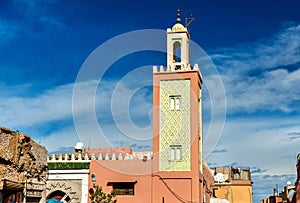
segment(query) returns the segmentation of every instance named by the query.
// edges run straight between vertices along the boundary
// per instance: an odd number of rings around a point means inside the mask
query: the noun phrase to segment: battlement
[[[101,153],[97,154],[91,153],[93,154],[83,153],[62,154],[54,154],[50,156],[49,155],[47,161],[48,163],[55,162],[89,162],[92,160],[137,160],[135,159],[142,160],[151,160],[152,158],[152,152],[142,152],[122,153],[116,153],[112,152],[114,153]]]
[[[193,68],[190,64],[186,65],[181,63],[177,63],[179,64],[174,64],[170,65],[166,68],[161,65],[158,69],[158,66],[153,66],[153,73],[164,72],[174,72],[191,71],[199,71],[200,73],[198,64],[194,64]]]

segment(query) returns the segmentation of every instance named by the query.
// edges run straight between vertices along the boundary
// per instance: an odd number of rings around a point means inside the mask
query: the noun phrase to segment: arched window
[[[181,148],[179,147],[177,148],[176,149],[176,160],[181,160]]]
[[[175,148],[171,148],[170,155],[170,160],[175,160]]]
[[[174,41],[173,48],[173,61],[176,62],[181,62],[181,43],[177,41],[175,43]]]
[[[173,110],[175,109],[175,98],[173,97],[171,98],[170,99],[170,109]]]
[[[170,161],[181,161],[182,157],[182,146],[180,145],[170,145],[169,148],[170,152],[169,150],[170,156]]]
[[[170,97],[169,95],[170,109],[171,110],[180,110],[181,101],[179,100],[181,100],[181,96],[179,95],[171,95]]]
[[[176,102],[175,103],[176,105],[175,106],[176,110],[179,110],[180,108],[180,98],[178,97],[176,97]]]

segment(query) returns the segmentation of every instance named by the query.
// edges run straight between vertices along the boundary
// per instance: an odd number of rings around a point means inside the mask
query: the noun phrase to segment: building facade
[[[47,201],[45,200],[51,199],[54,195],[59,194],[62,196],[62,201],[66,202],[79,203],[87,203],[89,200],[89,181],[91,173],[90,172],[90,162],[93,160],[113,161],[122,160],[133,160],[139,159],[141,160],[147,157],[147,159],[151,159],[151,152],[141,152],[137,153],[133,152],[131,148],[93,148],[79,149],[75,147],[75,152],[70,154],[60,154],[56,155],[54,154],[48,157],[48,176],[45,194],[41,200],[41,203]]]
[[[94,178],[103,180],[105,184],[108,179],[109,169],[107,172],[105,167],[98,169],[90,168],[90,162],[95,161],[101,161],[103,166],[111,164],[113,165],[117,162],[123,166],[121,167],[117,164],[115,169],[124,173],[129,169],[128,166],[132,163],[138,163],[147,161],[152,159],[152,152],[132,152],[132,148],[87,148],[83,150],[77,150],[73,153],[64,155],[60,154],[56,155],[54,154],[48,157],[48,178],[45,192],[40,202],[44,202],[54,196],[52,195],[58,194],[62,197],[61,201],[76,203],[85,203],[89,202],[89,191],[92,187],[88,185],[93,173]],[[114,176],[116,182],[120,181],[119,176]],[[97,182],[97,184],[102,185],[102,181],[101,184]],[[132,167],[136,169],[136,166]],[[126,170],[123,170],[124,166]],[[99,170],[101,173],[99,176]],[[103,178],[104,174],[106,178]],[[95,171],[98,171],[96,174]]]
[[[248,203],[252,203],[252,190],[251,173],[249,168],[243,168],[223,167],[217,167],[214,172],[215,176],[214,175],[215,180],[214,187],[214,196],[218,198],[226,199],[227,200],[231,203],[238,202]]]
[[[73,154],[59,155],[52,155],[48,160],[48,176],[45,194],[42,199],[41,203],[51,198],[55,195],[60,194],[62,200],[66,202],[79,203],[88,203],[88,189],[89,167],[90,159],[88,156],[82,157],[82,153],[71,153]]]

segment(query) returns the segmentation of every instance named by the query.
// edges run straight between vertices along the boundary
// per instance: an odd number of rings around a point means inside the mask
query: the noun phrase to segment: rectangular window
[[[180,161],[182,158],[182,145],[171,145],[169,146],[170,154],[170,161]]]
[[[175,95],[177,96],[170,96],[170,100],[169,98],[170,104],[170,109],[173,110],[180,110],[181,100],[181,96],[179,95]]]
[[[134,195],[134,186],[136,182],[114,182],[109,184],[112,184],[113,188],[113,190],[117,190],[117,195]]]

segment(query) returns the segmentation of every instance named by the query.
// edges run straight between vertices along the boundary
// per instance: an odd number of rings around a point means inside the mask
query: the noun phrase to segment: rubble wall
[[[33,141],[28,135],[24,134],[20,134],[19,132],[13,131],[7,128],[0,126],[0,180],[4,180],[4,179],[20,183],[25,181],[25,177],[28,182],[45,182],[47,173],[47,159],[48,153],[46,148]]]

